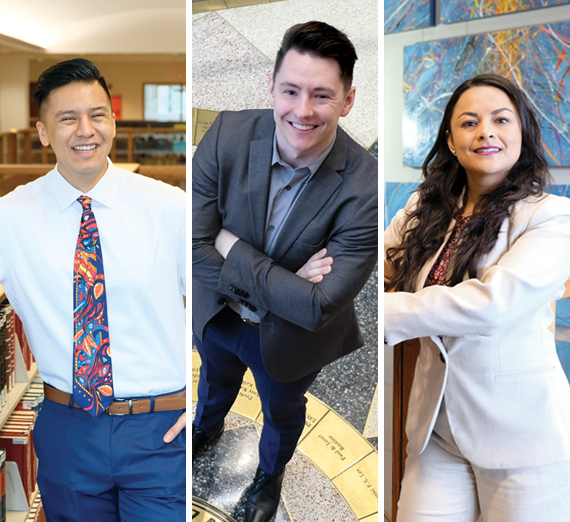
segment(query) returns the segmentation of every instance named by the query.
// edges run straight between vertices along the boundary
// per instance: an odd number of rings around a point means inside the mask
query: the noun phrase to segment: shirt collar
[[[336,132],[332,141],[329,146],[325,149],[323,153],[307,166],[311,173],[311,177],[315,174],[326,158],[330,152],[333,147],[336,140]],[[275,163],[293,168],[293,167],[281,159],[278,151],[276,133],[274,133],[273,146],[273,153],[271,165],[275,165]]]
[[[69,206],[82,195],[86,195],[92,198],[92,200],[106,207],[111,207],[115,198],[119,181],[119,171],[108,157],[108,168],[101,180],[86,194],[71,185],[59,172],[57,164],[50,174],[52,188],[61,211],[65,210]]]

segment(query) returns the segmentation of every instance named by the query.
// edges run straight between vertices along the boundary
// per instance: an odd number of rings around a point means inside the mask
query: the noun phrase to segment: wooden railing
[[[180,129],[169,127],[160,128],[142,127],[117,127],[117,135],[122,134],[127,134],[127,162],[132,163],[134,160],[134,146],[136,135],[145,134],[178,134],[185,133],[185,129]],[[114,139],[113,146],[110,155],[112,161],[115,161],[116,155],[116,147],[117,139]],[[173,155],[177,153],[173,151]]]
[[[55,157],[53,151],[50,147],[33,148],[33,141],[39,141],[37,128],[32,127],[18,130],[14,129],[8,132],[4,132],[0,133],[0,164],[41,164],[46,165],[55,163]],[[134,146],[137,135],[146,134],[180,134],[185,132],[185,129],[166,127],[117,127],[117,137],[126,134],[127,143],[126,156],[126,162],[132,163],[136,160]],[[117,161],[116,139],[114,139],[110,155],[113,162]],[[174,150],[172,154],[178,154]]]
[[[2,164],[0,167],[0,197],[14,190],[18,186],[28,183],[46,174],[53,169],[53,165],[48,165],[30,164],[26,165],[20,164]],[[146,176],[154,178],[186,190],[186,166],[145,166],[137,164],[126,164],[116,163],[115,165]]]

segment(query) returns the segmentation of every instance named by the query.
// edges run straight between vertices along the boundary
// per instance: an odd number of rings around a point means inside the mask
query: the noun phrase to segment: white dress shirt
[[[185,193],[178,188],[116,167],[109,160],[109,168],[97,185],[88,192],[100,234],[106,283],[109,330],[115,398],[125,398],[164,394],[185,388],[185,313],[183,299],[185,292]],[[83,194],[62,177],[56,167],[50,173],[0,198],[0,281],[10,302],[22,321],[41,376],[49,384],[68,393],[72,392],[73,350],[73,263],[82,210],[77,198]]]

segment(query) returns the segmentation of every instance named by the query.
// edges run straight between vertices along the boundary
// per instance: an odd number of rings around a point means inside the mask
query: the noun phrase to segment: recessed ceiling
[[[39,54],[185,54],[186,0],[91,0],[87,2],[78,2],[74,0],[0,0],[0,52],[23,52]]]

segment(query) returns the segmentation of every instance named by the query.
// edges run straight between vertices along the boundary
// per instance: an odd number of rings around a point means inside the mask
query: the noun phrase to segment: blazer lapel
[[[302,192],[295,204],[278,237],[272,255],[273,260],[280,261],[300,234],[311,221],[318,219],[318,215],[322,208],[342,183],[342,177],[337,172],[345,168],[347,150],[344,132],[339,128],[337,140],[328,156]]]
[[[252,229],[253,245],[258,251],[263,251],[264,246],[265,224],[268,206],[268,198],[270,182],[270,173],[273,150],[273,137],[274,131],[273,118],[263,132],[263,138],[251,142],[250,145],[248,169],[248,198]]]

